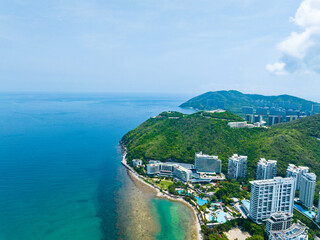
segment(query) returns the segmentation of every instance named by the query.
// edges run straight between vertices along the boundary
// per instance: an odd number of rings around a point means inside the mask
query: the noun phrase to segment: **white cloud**
[[[303,30],[299,32],[292,32],[288,37],[278,44],[278,48],[282,55],[281,60],[273,64],[269,64],[265,67],[269,72],[274,73],[279,71],[282,72],[294,72],[301,71],[305,72],[310,71],[319,72],[320,58],[320,0],[304,0],[299,7],[295,15],[296,16],[290,20]],[[283,66],[279,64],[284,62],[283,69],[279,69]]]
[[[282,62],[276,62],[272,64],[267,64],[266,67],[267,70],[272,73],[276,75],[283,75],[287,73],[285,70],[286,63]]]

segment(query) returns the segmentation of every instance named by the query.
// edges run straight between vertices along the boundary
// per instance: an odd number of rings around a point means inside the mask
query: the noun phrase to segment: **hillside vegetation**
[[[225,106],[225,109],[241,115],[243,106],[257,107],[257,102],[261,102],[273,104],[280,104],[283,102],[289,102],[303,110],[309,111],[313,104],[317,104],[317,103],[300,98],[288,95],[271,96],[267,96],[255,94],[244,94],[238,91],[232,90],[228,91],[222,91],[208,92],[193,98],[182,104],[180,107],[187,108],[191,108],[201,110],[207,110],[219,108],[219,102],[223,102]]]
[[[223,167],[223,171],[226,172],[228,159],[232,154],[236,153],[248,156],[248,171],[249,177],[254,177],[257,163],[261,157],[278,160],[278,174],[283,176],[289,163],[307,166],[320,177],[320,141],[316,138],[320,138],[320,114],[300,119],[290,123],[281,124],[267,129],[263,128],[247,128],[237,129],[231,128],[227,125],[228,121],[241,120],[238,116],[230,112],[220,113],[210,113],[200,112],[188,115],[175,112],[165,112],[154,118],[150,118],[135,129],[123,136],[122,141],[127,147],[129,159],[139,158],[144,160],[153,159],[164,161],[169,160],[190,163],[194,163],[194,156],[195,152],[202,151],[207,154],[218,155],[222,161]]]

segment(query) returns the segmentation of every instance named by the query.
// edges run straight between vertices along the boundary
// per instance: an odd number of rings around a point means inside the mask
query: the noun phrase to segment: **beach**
[[[203,234],[202,236],[200,221],[198,220],[197,213],[196,209],[189,203],[182,198],[180,197],[173,197],[167,194],[162,192],[156,187],[148,183],[141,178],[127,163],[126,155],[126,151],[124,146],[122,146],[122,164],[126,167],[128,175],[129,175],[130,179],[134,182],[137,187],[145,191],[152,192],[153,192],[154,196],[154,198],[165,199],[170,200],[168,201],[178,202],[188,207],[193,213],[193,219],[194,225],[190,226],[191,230],[191,234],[190,239],[194,239],[203,240]]]

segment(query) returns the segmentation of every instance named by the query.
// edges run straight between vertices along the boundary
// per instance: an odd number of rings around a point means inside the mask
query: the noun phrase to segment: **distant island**
[[[320,104],[318,103],[293,96],[287,95],[271,96],[267,96],[256,94],[246,94],[233,90],[228,91],[222,91],[208,92],[195,97],[180,105],[183,108],[190,108],[198,110],[203,110],[222,109],[230,111],[244,117],[247,115],[254,115],[263,116],[263,117],[269,125],[273,125],[274,123],[285,122],[298,118],[301,116],[308,116],[316,113],[320,113]],[[253,121],[253,116],[248,116],[247,120]],[[268,119],[267,116],[272,116],[275,118]]]
[[[261,239],[266,238],[264,225],[259,225],[247,219],[250,190],[253,180],[257,177],[258,165],[269,159],[275,159],[277,163],[276,175],[285,177],[295,166],[305,166],[313,173],[320,175],[320,114],[300,118],[297,120],[270,126],[248,123],[240,116],[230,111],[220,110],[212,110],[208,111],[201,111],[191,114],[185,114],[178,112],[163,112],[149,119],[136,128],[124,135],[121,141],[125,150],[125,157],[124,164],[141,179],[171,197],[183,199],[193,205],[198,217],[205,239],[226,239],[234,227],[247,231],[252,235],[251,239]],[[309,228],[309,239],[316,235],[320,236],[320,231],[315,224],[315,215],[309,216],[304,214],[303,205],[295,205],[294,216],[295,221],[300,220],[302,225]],[[220,168],[215,168],[214,173],[199,173],[196,161],[198,157],[208,159],[220,163]],[[230,160],[238,161],[238,159],[245,158],[245,174],[234,178],[230,174]],[[315,194],[314,203],[318,204],[318,194]],[[319,193],[319,180],[316,184],[316,193]],[[275,181],[282,181],[281,177]],[[209,166],[204,163],[205,169]],[[299,196],[298,190],[295,197]],[[222,173],[228,173],[227,177]],[[232,233],[236,235],[240,232]]]

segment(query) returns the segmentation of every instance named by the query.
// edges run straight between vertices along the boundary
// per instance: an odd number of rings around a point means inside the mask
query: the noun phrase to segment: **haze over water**
[[[168,235],[164,234],[162,230],[166,230],[171,238],[180,239],[177,229],[170,228],[170,221],[174,221],[176,227],[187,228],[192,216],[191,211],[181,204],[153,198],[152,194],[138,191],[121,165],[118,144],[123,135],[150,117],[166,110],[180,110],[177,106],[189,97],[180,96],[130,95],[104,94],[0,94],[0,236],[0,240],[65,240],[80,240],[113,239],[121,238],[134,239],[133,235],[128,237],[129,230],[124,222],[140,220],[131,218],[119,210],[119,203],[130,205],[130,195],[141,200],[147,214],[152,217],[155,230],[154,236],[158,239],[167,239]],[[179,212],[187,212],[180,216]],[[127,211],[133,211],[129,206]],[[164,211],[167,207],[171,211]]]

